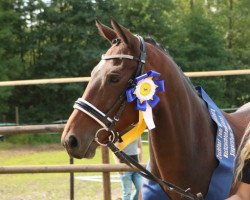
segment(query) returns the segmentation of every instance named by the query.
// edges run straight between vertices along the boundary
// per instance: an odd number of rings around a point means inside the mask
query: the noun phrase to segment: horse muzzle
[[[76,136],[77,135],[70,133],[72,134],[68,134],[64,139],[62,136],[62,140],[61,142],[67,151],[70,157],[77,158],[77,159],[88,158],[93,158],[95,154],[98,144],[97,144],[94,139],[95,138],[82,140]]]

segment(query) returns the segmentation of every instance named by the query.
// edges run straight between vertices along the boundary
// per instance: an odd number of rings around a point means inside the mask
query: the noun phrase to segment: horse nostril
[[[70,136],[69,139],[68,144],[70,148],[76,148],[78,145],[77,138],[76,140],[75,136]]]

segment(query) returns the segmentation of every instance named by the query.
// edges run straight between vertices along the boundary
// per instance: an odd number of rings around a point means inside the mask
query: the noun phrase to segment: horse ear
[[[96,25],[99,31],[100,35],[104,37],[106,39],[111,43],[112,43],[112,40],[116,38],[117,38],[117,36],[114,30],[103,24],[98,20],[96,18]]]
[[[135,43],[137,40],[135,36],[127,29],[119,24],[113,19],[111,19],[111,24],[117,35],[124,43],[130,46],[130,44],[135,44]]]

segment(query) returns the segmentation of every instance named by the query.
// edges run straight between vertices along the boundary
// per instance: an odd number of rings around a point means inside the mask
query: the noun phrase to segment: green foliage
[[[14,0],[10,1],[0,1],[0,73],[0,81],[4,81],[8,80],[15,79],[19,76],[22,68],[22,63],[20,58],[19,49],[19,41],[17,37],[16,33],[19,27],[20,17],[15,11],[13,4]],[[10,99],[11,93],[13,88],[0,88],[0,108],[2,115],[7,114],[10,109],[8,102],[9,97]]]
[[[169,50],[173,52],[174,57],[178,63],[182,66],[185,71],[199,71],[218,70],[218,66],[223,66],[225,63],[225,58],[226,53],[224,48],[225,46],[222,39],[217,34],[210,21],[204,17],[203,13],[199,11],[194,11],[185,16],[185,17],[182,21],[181,27],[182,31],[176,36],[180,38],[174,41],[175,43],[172,50],[171,45]]]
[[[106,51],[109,44],[98,35],[98,31],[94,25],[96,17],[105,24],[110,25],[110,17],[113,17],[133,32],[154,37],[157,41],[167,48],[170,54],[183,71],[201,71],[249,68],[250,58],[250,18],[249,11],[250,7],[249,0],[209,1],[199,0],[195,1],[173,0],[136,0],[132,1],[122,0],[111,1],[107,0],[54,0],[46,4],[41,0],[0,0],[0,80],[48,78],[89,76],[90,72],[100,59],[100,55]],[[60,85],[26,86],[18,87],[0,88],[0,120],[14,121],[14,107],[19,106],[21,123],[44,123],[67,118],[72,110],[73,101],[81,94],[86,84],[63,84]],[[202,85],[220,107],[231,107],[238,106],[250,100],[249,93],[250,89],[248,76],[233,77],[203,78],[192,78],[194,85]]]
[[[98,32],[94,25],[96,18],[100,15],[99,10],[102,9],[106,10],[112,8],[112,3],[106,3],[106,1],[95,1],[97,2],[73,0],[67,1],[61,0],[52,2],[50,6],[45,6],[41,1],[39,5],[34,1],[30,1],[26,8],[30,13],[34,14],[36,10],[43,10],[31,18],[36,19],[36,23],[30,27],[28,34],[30,44],[29,57],[31,61],[30,73],[29,78],[45,78],[68,77],[88,76],[93,67],[98,63],[100,56],[107,47],[106,43],[98,37]],[[23,117],[22,121],[27,122],[34,121],[43,123],[61,119],[66,119],[72,109],[73,100],[77,98],[82,93],[83,87],[80,84],[54,85],[28,87],[29,95],[21,99],[16,99],[27,90],[27,87],[23,88],[16,88],[12,100],[12,104],[20,106],[20,112]],[[48,107],[54,111],[48,113]],[[89,12],[82,12],[86,10]]]
[[[26,134],[22,135],[8,136],[6,139],[7,142],[13,144],[20,144],[24,145],[29,144],[35,145],[36,144],[59,144],[60,142],[60,134],[55,134],[51,133],[53,134]]]
[[[132,32],[147,36],[148,35],[152,35],[156,39],[162,41],[165,39],[164,34],[168,33],[169,28],[167,22],[168,14],[173,8],[173,4],[171,0],[157,0],[159,1],[151,0],[143,0],[145,1],[137,0],[132,1],[122,0],[117,0],[118,7],[118,11],[117,20],[125,26],[129,28]],[[165,32],[163,35],[163,31]]]

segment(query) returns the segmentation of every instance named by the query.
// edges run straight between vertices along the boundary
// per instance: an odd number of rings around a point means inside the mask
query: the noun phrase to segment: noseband
[[[102,130],[104,130],[110,133],[109,141],[115,142],[114,141],[116,138],[121,141],[121,134],[117,131],[115,130],[115,126],[124,110],[126,104],[125,93],[127,88],[131,87],[134,83],[134,78],[141,75],[143,73],[146,56],[146,46],[144,40],[141,36],[137,35],[136,37],[137,37],[140,43],[140,53],[139,57],[135,57],[131,55],[122,54],[108,55],[102,55],[102,60],[121,59],[125,59],[134,60],[138,62],[137,68],[135,74],[130,79],[127,86],[123,92],[121,94],[118,99],[111,108],[106,115],[105,113],[104,113],[89,102],[82,98],[78,98],[73,107],[74,108],[79,110],[83,112],[93,119],[103,127],[96,132],[95,141],[101,145],[108,145],[105,143],[101,142],[98,138],[98,137]],[[119,105],[119,109],[113,117],[109,117],[109,115],[113,110],[113,109],[118,107]]]

